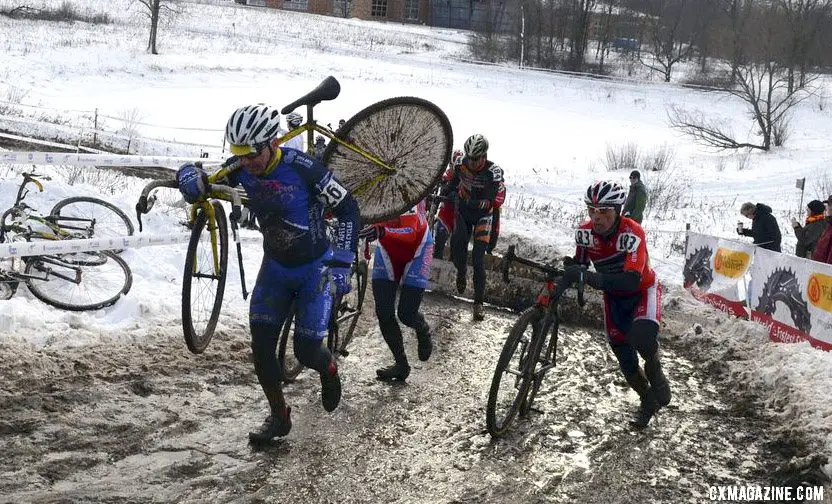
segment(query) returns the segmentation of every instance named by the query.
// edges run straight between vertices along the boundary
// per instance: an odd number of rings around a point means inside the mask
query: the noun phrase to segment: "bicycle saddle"
[[[315,89],[281,109],[281,114],[287,114],[302,105],[313,106],[317,105],[322,101],[326,101],[336,99],[340,92],[340,83],[332,76],[327,76]]]

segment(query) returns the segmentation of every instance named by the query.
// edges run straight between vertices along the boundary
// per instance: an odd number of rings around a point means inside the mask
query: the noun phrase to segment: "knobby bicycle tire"
[[[225,210],[219,202],[212,202],[216,217],[219,254],[219,271],[214,272],[214,258],[210,240],[210,234],[208,216],[202,209],[198,210],[193,226],[185,260],[182,288],[182,317],[184,337],[188,348],[192,353],[199,354],[205,350],[213,337],[221,309],[227,274],[228,250],[228,232]],[[210,309],[207,313],[207,320],[203,321],[204,310],[200,302],[203,296],[213,296],[213,300],[209,299],[206,305],[210,305]]]
[[[81,196],[67,198],[60,201],[50,210],[50,215],[57,218],[64,217],[73,217],[97,220],[92,237],[97,238],[112,238],[124,236],[133,236],[135,229],[128,216],[120,208],[109,202],[98,198]],[[59,218],[56,223],[62,227],[73,226],[71,221],[62,222]]]
[[[438,182],[449,162],[453,143],[451,123],[440,108],[426,100],[413,97],[395,97],[375,103],[358,112],[338,130],[336,136],[373,155],[397,171],[391,175],[382,167],[333,140],[329,143],[322,157],[323,162],[353,195],[358,203],[364,225],[379,222],[402,214],[427,196]]]
[[[532,382],[531,372],[535,366],[529,366],[530,357],[534,354],[539,354],[542,344],[540,335],[538,334],[540,322],[545,315],[544,310],[537,306],[532,306],[521,313],[518,319],[511,328],[498,360],[491,383],[486,410],[486,426],[492,437],[500,437],[508,430],[528,392]],[[499,406],[497,402],[501,382],[506,379],[513,380],[516,391],[514,398],[504,412],[498,411]],[[527,341],[522,340],[530,325],[538,326],[531,339]],[[516,361],[516,371],[520,376],[505,372]],[[516,355],[518,348],[520,353]]]
[[[294,356],[293,347],[289,345],[293,340],[293,325],[295,317],[295,302],[293,301],[290,307],[288,315],[281,329],[280,339],[278,345],[278,355],[277,353],[278,362],[282,369],[283,373],[283,382],[293,382],[303,369],[303,364]]]
[[[26,261],[25,275],[46,275],[46,279],[28,279],[26,283],[31,293],[43,302],[60,309],[72,311],[84,311],[101,309],[113,304],[132,287],[132,271],[123,259],[111,251],[100,251],[98,254],[107,259],[103,264],[91,265],[62,261],[61,256],[52,256],[34,257]],[[108,284],[103,288],[97,291],[96,285]]]
[[[354,270],[350,278],[352,289],[350,293],[346,295],[346,300],[342,299],[342,310],[356,313],[349,320],[345,330],[341,333],[339,328],[338,340],[336,350],[338,354],[346,356],[348,353],[346,349],[353,337],[358,320],[362,311],[368,283],[368,263],[364,261],[359,261]]]
[[[551,307],[550,327],[541,327],[542,334],[540,348],[535,352],[534,367],[532,370],[532,382],[526,395],[521,402],[519,410],[519,415],[523,417],[527,415],[531,409],[544,377],[539,368],[555,362],[556,356],[559,326],[559,319],[556,307]],[[545,346],[546,351],[541,360],[540,354]]]

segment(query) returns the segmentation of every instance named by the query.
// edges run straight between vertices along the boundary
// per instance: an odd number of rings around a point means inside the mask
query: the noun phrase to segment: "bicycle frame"
[[[42,216],[30,213],[31,208],[23,202],[28,193],[27,184],[34,183],[40,192],[44,191],[43,186],[34,173],[23,173],[24,180],[19,187],[13,206],[4,212],[0,221],[0,243],[4,242],[6,234],[10,232],[23,236],[28,241],[32,238],[55,241],[76,238],[91,238],[96,220],[73,217]],[[90,222],[92,227],[65,226],[58,224],[58,220],[74,222]],[[33,221],[47,227],[50,231],[33,230],[30,226],[23,225],[28,221]],[[19,216],[23,218],[20,222],[13,222],[7,225],[6,220],[10,216]],[[70,231],[77,231],[81,233],[74,233]]]

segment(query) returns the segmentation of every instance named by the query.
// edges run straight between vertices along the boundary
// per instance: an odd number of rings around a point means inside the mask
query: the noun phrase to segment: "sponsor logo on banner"
[[[752,256],[747,252],[719,247],[716,252],[714,261],[715,271],[720,274],[729,278],[736,279],[741,278],[747,270]]]
[[[832,313],[832,276],[815,272],[810,275],[807,287],[807,296],[812,305],[824,311]]]

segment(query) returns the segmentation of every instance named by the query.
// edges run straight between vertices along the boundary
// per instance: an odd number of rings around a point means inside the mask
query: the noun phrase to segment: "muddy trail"
[[[0,341],[0,503],[98,502],[475,503],[596,502],[705,502],[709,484],[770,484],[767,475],[795,451],[787,441],[774,438],[765,414],[721,377],[719,370],[699,365],[686,357],[682,344],[671,342],[665,346],[666,367],[674,390],[674,401],[645,432],[632,432],[626,421],[637,405],[637,396],[627,388],[601,331],[563,326],[558,367],[548,374],[535,405],[542,410],[519,422],[506,438],[493,442],[485,429],[484,415],[487,393],[497,355],[516,314],[490,309],[484,322],[471,323],[469,303],[429,294],[423,309],[434,328],[435,352],[427,363],[417,361],[413,333],[406,332],[407,351],[414,369],[405,385],[391,385],[375,381],[375,369],[391,361],[375,324],[371,297],[349,355],[340,361],[344,393],[340,407],[330,415],[321,407],[318,375],[306,371],[285,390],[293,411],[293,429],[287,437],[260,451],[247,446],[247,432],[261,423],[267,409],[251,364],[245,322],[222,317],[218,334],[204,355],[192,355],[186,350],[177,321],[142,335],[101,335],[101,344],[72,348],[38,347]]]

